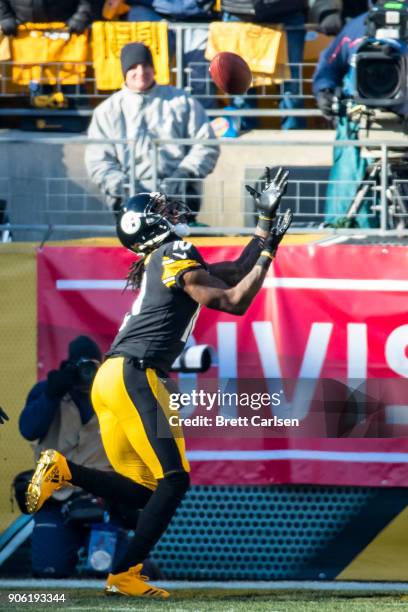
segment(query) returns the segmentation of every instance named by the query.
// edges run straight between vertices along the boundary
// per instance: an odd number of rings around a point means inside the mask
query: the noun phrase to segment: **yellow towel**
[[[12,59],[14,63],[12,71],[12,81],[19,85],[27,85],[31,81],[37,81],[43,84],[49,84],[53,85],[57,83],[68,85],[82,83],[85,79],[88,42],[87,32],[79,35],[75,34],[69,34],[64,23],[56,23],[40,24],[27,23],[19,26],[17,36],[10,38]],[[62,62],[59,67],[49,65],[54,62]]]
[[[11,59],[11,56],[10,41],[8,37],[2,34],[0,34],[0,61],[7,61]]]
[[[142,42],[148,46],[152,52],[157,84],[168,84],[170,80],[167,29],[167,22],[161,21],[159,22],[94,22],[92,26],[92,40],[93,62],[97,88],[101,90],[112,90],[120,88],[123,82],[123,78],[120,61],[120,50],[126,44],[132,42]]]
[[[253,85],[267,85],[281,81],[290,76],[288,67],[286,37],[281,29],[266,27],[251,23],[213,22],[209,28],[209,34],[205,56],[210,61],[217,53],[226,51],[238,54],[247,62],[253,74]]]

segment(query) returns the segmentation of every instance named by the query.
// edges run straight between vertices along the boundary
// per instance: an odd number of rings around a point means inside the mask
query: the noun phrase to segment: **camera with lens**
[[[358,49],[354,59],[355,81],[355,102],[376,109],[384,109],[403,116],[408,115],[408,6],[406,2],[382,0],[373,5],[367,16],[366,27],[366,37]]]
[[[90,386],[96,374],[99,364],[97,361],[84,357],[79,359],[74,365],[75,369],[75,384],[88,387]]]

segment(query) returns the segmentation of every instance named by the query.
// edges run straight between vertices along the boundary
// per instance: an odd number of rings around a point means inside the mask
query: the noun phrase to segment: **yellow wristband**
[[[262,251],[261,254],[261,256],[263,256],[267,257],[272,260],[274,259],[274,255],[268,251]]]

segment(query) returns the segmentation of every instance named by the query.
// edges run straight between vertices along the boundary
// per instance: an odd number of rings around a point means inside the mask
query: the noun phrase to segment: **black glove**
[[[4,424],[5,422],[9,420],[9,418],[8,416],[0,406],[0,424]]]
[[[82,34],[89,24],[89,20],[87,15],[81,13],[77,13],[67,20],[66,25],[70,33],[78,34]]]
[[[264,268],[268,269],[276,254],[279,245],[290,226],[293,218],[293,214],[290,209],[287,209],[284,215],[280,217],[271,231],[271,232],[265,241],[260,257],[258,259],[257,264],[262,266]]]
[[[318,107],[322,112],[325,117],[329,119],[333,118],[335,114],[333,109],[333,105],[335,97],[335,95],[333,91],[329,89],[323,89],[318,92],[316,98]]]
[[[77,367],[68,365],[59,370],[53,370],[48,373],[47,380],[47,393],[49,397],[60,398],[64,396],[73,386],[75,382],[77,374]]]
[[[5,36],[15,36],[17,32],[17,24],[16,19],[12,17],[8,17],[0,21],[0,26],[2,31]]]
[[[320,21],[319,26],[319,30],[323,33],[329,36],[336,35],[340,32],[344,24],[341,13],[340,11],[334,11],[330,12],[326,12]]]
[[[292,222],[293,218],[293,214],[291,210],[287,209],[285,213],[278,219],[269,236],[266,240],[264,246],[264,250],[266,249],[271,252],[274,257],[276,253],[278,248],[278,247],[284,236],[288,230]]]
[[[260,193],[248,185],[245,185],[246,190],[250,193],[253,198],[256,208],[260,216],[259,217],[258,225],[266,231],[270,231],[271,226],[282,197],[286,191],[288,183],[288,179],[289,171],[285,170],[280,166],[277,171],[273,179],[271,175],[272,171],[271,167],[265,167],[265,186],[262,192]]]

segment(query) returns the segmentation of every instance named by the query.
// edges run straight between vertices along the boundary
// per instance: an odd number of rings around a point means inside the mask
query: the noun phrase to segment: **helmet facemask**
[[[168,198],[165,194],[159,193],[152,193],[151,201],[146,208],[146,214],[160,215],[169,221],[173,226],[182,223],[187,223],[189,218],[192,214],[192,212],[188,206],[182,201]]]
[[[186,236],[190,231],[188,224],[188,220],[193,214],[190,208],[182,201],[168,198],[165,194],[157,193],[153,193],[151,202],[146,208],[146,214],[158,215],[169,223],[173,232],[180,237]]]

